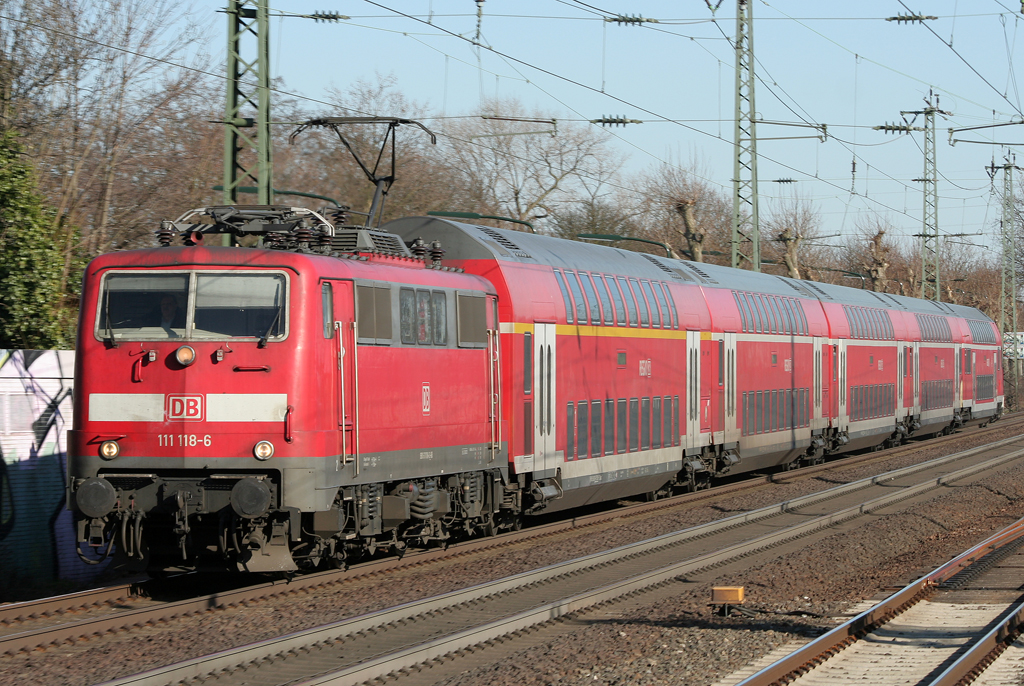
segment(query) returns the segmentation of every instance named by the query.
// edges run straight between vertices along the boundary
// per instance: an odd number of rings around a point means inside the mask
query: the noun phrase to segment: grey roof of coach
[[[760,273],[705,263],[697,263],[543,235],[464,223],[433,217],[409,217],[390,221],[381,230],[400,235],[408,243],[418,237],[427,242],[440,240],[446,259],[490,259],[527,264],[537,264],[661,280],[671,280],[734,290],[802,297],[840,304],[899,310],[915,313],[951,316],[992,321],[977,308],[870,291],[862,289]]]

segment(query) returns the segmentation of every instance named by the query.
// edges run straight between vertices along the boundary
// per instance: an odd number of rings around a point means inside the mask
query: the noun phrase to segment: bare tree
[[[634,214],[641,225],[644,237],[675,245],[675,252],[686,254],[694,261],[704,262],[709,253],[720,263],[728,263],[728,258],[722,259],[728,247],[730,214],[727,199],[723,192],[707,179],[706,165],[696,158],[691,158],[687,164],[681,165],[668,161],[640,175],[635,183]]]
[[[516,100],[491,100],[483,104],[475,117],[457,120],[446,127],[440,152],[447,179],[458,187],[456,195],[470,209],[477,211],[476,207],[520,220],[537,220],[551,214],[586,190],[584,182],[599,184],[616,173],[623,160],[613,157],[608,147],[608,135],[594,127],[558,122],[557,127],[548,123],[551,115],[541,112],[527,112]]]
[[[817,237],[820,233],[821,219],[818,211],[810,202],[795,194],[793,197],[780,201],[764,223],[764,232],[771,237],[770,246],[766,252],[781,260],[789,277],[797,279],[802,278],[800,270],[800,255],[803,242]]]

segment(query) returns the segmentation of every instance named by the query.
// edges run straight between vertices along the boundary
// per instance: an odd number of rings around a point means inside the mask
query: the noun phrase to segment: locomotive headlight
[[[254,447],[254,455],[258,460],[265,461],[272,457],[274,453],[274,447],[271,442],[263,440],[257,443]]]
[[[178,363],[184,367],[190,366],[196,360],[196,354],[193,348],[187,345],[185,345],[178,348],[175,353],[175,357]]]
[[[108,460],[112,460],[118,457],[120,450],[119,445],[116,441],[108,440],[101,443],[99,450],[99,453],[102,458]]]

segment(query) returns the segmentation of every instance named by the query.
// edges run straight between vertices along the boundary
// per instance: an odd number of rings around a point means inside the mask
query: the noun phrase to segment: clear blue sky
[[[344,90],[356,80],[374,81],[377,74],[394,76],[399,90],[439,115],[460,116],[474,109],[482,96],[512,96],[561,120],[588,120],[608,114],[643,120],[643,124],[613,129],[615,149],[628,159],[625,169],[635,171],[666,161],[702,160],[708,179],[731,195],[734,54],[727,40],[735,34],[735,0],[725,0],[714,15],[702,0],[586,4],[569,0],[486,0],[482,5],[481,42],[501,53],[475,49],[469,40],[477,33],[477,3],[472,0],[296,1],[272,4],[273,13],[339,12],[352,18],[333,25],[288,16],[271,19],[272,74],[284,80],[287,90],[320,100],[330,85]],[[985,168],[994,158],[1001,165],[1005,147],[948,142],[948,128],[1022,120],[1024,73],[1019,83],[1014,70],[1024,49],[1021,5],[1011,0],[960,0],[833,2],[802,0],[752,0],[757,76],[756,106],[761,120],[828,124],[829,140],[768,138],[814,135],[812,129],[773,125],[758,126],[761,216],[769,215],[778,198],[798,193],[821,208],[824,234],[848,234],[876,214],[893,222],[900,237],[921,232],[922,200],[923,134],[894,136],[870,128],[899,120],[901,110],[920,110],[931,89],[950,116],[937,118],[940,230],[945,234],[982,232],[986,235],[955,239],[999,250],[994,227],[1000,215]],[[222,63],[227,21],[217,0],[199,0],[194,18],[207,29],[214,63]],[[957,134],[960,139],[1024,143],[1024,125]],[[603,19],[619,13],[659,20],[658,24],[619,25]],[[938,16],[924,25],[887,22],[884,18],[913,13]],[[856,179],[850,175],[853,158],[857,159]],[[796,183],[781,185],[774,179],[794,179]]]

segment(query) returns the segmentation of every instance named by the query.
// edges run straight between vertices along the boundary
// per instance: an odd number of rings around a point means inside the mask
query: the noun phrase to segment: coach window
[[[650,448],[650,432],[651,428],[650,415],[651,413],[650,398],[646,397],[641,399],[641,426],[640,430],[641,442],[641,449],[646,450]]]
[[[571,401],[567,403],[566,412],[566,459],[573,460],[575,453],[575,404]]]
[[[603,401],[597,400],[591,401],[591,449],[590,453],[592,457],[599,457],[602,453],[602,426],[601,422]]]
[[[751,431],[751,416],[752,418],[749,393],[743,390],[742,398],[739,403],[739,407],[743,409],[743,435],[746,436],[750,435]]]
[[[759,434],[763,432],[764,426],[764,412],[763,395],[762,391],[757,391],[756,396],[756,410],[755,414],[756,418],[756,422],[755,433]]]
[[[323,330],[324,338],[327,339],[333,338],[334,327],[333,324],[333,303],[332,286],[328,281],[322,284],[322,300]]]
[[[771,333],[775,334],[782,333],[781,326],[781,322],[778,318],[774,305],[774,298],[765,294],[762,298],[764,302],[766,310],[768,314],[771,326]]]
[[[640,319],[640,326],[646,328],[650,326],[649,310],[642,291],[636,279],[628,279],[636,300],[639,311]]]
[[[563,275],[558,269],[553,270],[564,301],[567,323],[572,324],[574,321],[574,306],[570,297]]]
[[[667,284],[662,284],[663,289],[664,289],[668,307],[672,316],[673,328],[678,330],[679,326],[679,317],[677,308],[671,290]]]
[[[672,400],[671,396],[665,396],[663,404],[663,446],[670,447],[676,443],[672,433]]]
[[[592,325],[600,325],[602,320],[597,296],[589,274],[585,272],[579,272],[578,275],[582,283],[589,305],[590,320]]]
[[[634,451],[638,450],[639,444],[639,401],[636,397],[629,400],[629,447],[630,451]]]
[[[772,390],[770,398],[769,427],[768,431],[776,431],[778,427],[778,394],[776,390]]]
[[[402,288],[400,291],[400,319],[401,341],[404,344],[415,344],[416,340],[416,311],[415,292],[411,289]]]
[[[759,333],[770,333],[770,323],[762,299],[756,294],[751,294],[751,298],[756,308],[757,313],[759,317]]]
[[[763,301],[759,298],[757,294],[750,294],[750,299],[756,311],[756,316],[758,323],[758,333],[770,333],[770,325],[768,317],[764,307]]]
[[[737,293],[733,290],[732,295],[732,299],[736,301],[736,307],[739,311],[739,318],[742,324],[743,334],[751,330],[751,324],[750,322],[751,316],[750,312],[746,311],[746,301]]]
[[[574,300],[576,304],[575,309],[575,314],[577,323],[583,325],[588,324],[588,306],[585,300],[578,281],[574,272],[566,270],[565,275]]]
[[[482,296],[466,295],[459,293],[456,298],[458,345],[462,347],[481,348],[487,346],[486,298]],[[550,426],[550,410],[548,413]]]
[[[751,332],[756,333],[761,333],[762,331],[760,313],[757,308],[752,294],[744,293],[740,295],[743,297],[752,316],[752,327]]]
[[[675,318],[674,314],[668,304],[667,295],[667,285],[659,282],[654,282],[653,285],[658,302],[662,312],[663,328],[678,328],[678,323]]]
[[[609,455],[613,454],[615,449],[615,426],[616,422],[615,411],[615,407],[616,403],[614,399],[606,399],[604,405],[604,454]]]
[[[625,278],[621,277],[616,277],[621,288],[622,294],[625,300],[629,318],[629,326],[636,327],[638,323],[637,305],[636,300]]]
[[[651,411],[652,419],[652,448],[662,448],[662,425],[661,398],[657,396],[652,398],[652,407]]]
[[[603,280],[605,281],[615,306],[615,311],[616,323],[620,326],[626,326],[626,308],[620,292],[616,284],[613,276],[605,276]]]
[[[794,335],[798,335],[801,333],[800,328],[800,321],[796,311],[796,301],[786,297],[783,301],[783,305],[787,317],[791,323],[791,333]]]
[[[963,362],[963,370],[965,374],[972,374],[971,359],[971,353],[969,349],[964,349],[963,354],[964,361]]]
[[[661,328],[661,319],[657,301],[654,296],[649,282],[645,281],[640,281],[641,285],[650,306],[651,326]]]
[[[532,332],[526,332],[524,335],[524,340],[523,344],[524,350],[523,378],[524,394],[530,394],[532,390],[533,362],[534,354],[534,349],[532,341]]]
[[[779,300],[776,296],[766,295],[764,297],[767,306],[776,325],[775,333],[782,334],[786,333],[784,321],[781,315],[781,308],[779,304]]]
[[[795,335],[800,333],[799,328],[799,321],[794,311],[794,301],[787,298],[784,301],[784,306],[786,313],[786,315],[790,323],[790,329],[792,334]]]
[[[589,422],[588,401],[578,401],[577,410],[577,444],[578,456],[581,458],[586,458],[588,454],[589,450],[588,440],[589,436]]]
[[[600,275],[593,275],[594,280],[602,307],[603,315],[603,323],[608,326],[613,325],[615,316],[611,301],[604,278]]]
[[[616,411],[616,429],[617,433],[616,444],[616,451],[619,453],[625,453],[627,449],[627,399],[618,399]]]
[[[679,439],[681,435],[680,426],[680,408],[679,395],[673,396],[672,419],[672,445],[679,445]]]
[[[800,333],[805,335],[809,332],[809,328],[803,306],[801,301],[794,301],[794,308],[800,321]]]
[[[787,311],[785,306],[786,298],[780,297],[776,297],[775,300],[776,309],[778,313],[782,333],[789,334],[794,333],[791,320],[787,315]]]

